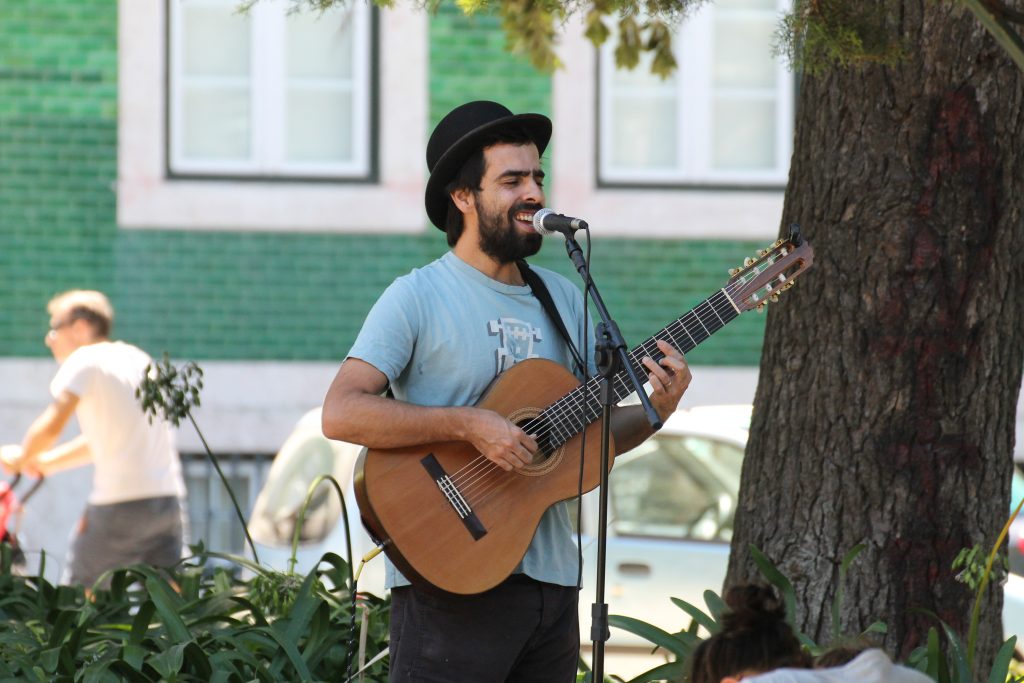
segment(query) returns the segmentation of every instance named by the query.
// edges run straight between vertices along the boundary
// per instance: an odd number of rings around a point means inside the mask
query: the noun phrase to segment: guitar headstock
[[[781,239],[765,249],[758,252],[757,258],[747,258],[744,267],[730,271],[731,278],[724,289],[740,311],[747,311],[756,308],[760,312],[767,303],[777,301],[779,294],[793,286],[795,279],[813,263],[813,248],[800,234],[799,226],[794,224],[790,229],[790,237]]]

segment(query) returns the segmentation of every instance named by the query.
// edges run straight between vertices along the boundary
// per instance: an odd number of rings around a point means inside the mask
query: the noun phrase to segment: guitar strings
[[[663,331],[677,348],[686,346],[680,344],[673,333],[673,328],[679,328],[688,336],[693,348],[697,342],[682,323],[689,317],[691,323],[695,320],[705,332],[704,338],[708,337],[727,323],[718,310],[727,311],[728,307],[722,306],[722,301],[712,302],[720,296],[714,295],[679,320],[666,327]],[[578,411],[582,404],[582,394],[593,394],[593,387],[589,387],[590,391],[575,390],[549,408],[556,409],[549,415],[542,415],[544,424],[551,425],[536,436],[542,439],[557,428],[564,429],[568,436],[561,433],[557,434],[563,443],[582,429],[572,411]],[[481,455],[453,475],[453,482],[462,490],[463,494],[477,500],[482,495],[494,488],[485,481],[483,489],[472,486],[490,471],[501,469]],[[643,369],[638,360],[649,355],[657,361],[664,356],[656,346],[657,335],[642,344],[629,355],[630,359],[638,369]],[[619,395],[617,384],[627,387],[625,380],[617,374],[612,384]],[[571,416],[573,422],[567,426],[565,416],[557,414],[567,409]],[[700,314],[704,314],[713,329],[709,330]],[[586,417],[590,418],[594,412],[588,404]],[[709,309],[717,320],[717,324],[707,314]],[[652,342],[656,344],[651,348],[647,348]],[[528,422],[526,429],[530,431]],[[588,397],[587,404],[591,403]]]
[[[691,350],[738,315],[731,294],[746,283],[742,277],[714,294],[627,354],[628,359],[639,373],[645,370],[640,361],[648,355],[657,362],[665,357],[657,347],[657,340],[667,336],[676,348]],[[600,384],[600,378],[593,378],[586,386],[580,385],[523,425],[524,432],[531,433],[531,427],[540,427],[533,436],[539,441],[547,441],[548,455],[590,425],[599,415],[592,403]],[[491,497],[506,483],[513,480],[501,474],[511,474],[480,454],[450,476],[451,483],[457,488],[470,506],[478,506]],[[619,401],[630,393],[624,371],[613,376],[612,389]],[[686,326],[695,322],[703,329],[704,335],[697,341]],[[675,333],[681,332],[685,334],[690,344],[680,344]],[[554,435],[557,428],[558,444],[546,440]],[[582,410],[585,424],[579,425]],[[709,309],[714,318],[707,315]]]
[[[555,448],[579,433],[586,425],[579,425],[579,415],[572,412],[579,410],[583,404],[583,396],[587,395],[586,417],[588,426],[597,416],[591,405],[595,387],[591,386],[585,388],[581,386],[569,393],[523,427],[529,433],[531,424],[541,417],[545,426],[535,436],[541,439],[549,437],[556,427],[565,430],[568,436],[559,433],[557,437],[563,440]],[[686,348],[676,340],[673,330],[685,333],[691,344],[689,351],[698,344],[684,323],[696,321],[705,333],[701,341],[709,337],[733,318],[733,306],[721,289],[688,313],[661,330],[677,348]],[[499,475],[505,471],[482,455],[471,461],[452,476],[452,481],[471,505],[478,505],[494,494],[502,481],[509,480]],[[627,355],[637,370],[644,370],[639,361],[645,356],[651,356],[656,362],[665,356],[655,346],[660,335],[654,335]],[[625,391],[629,386],[620,372],[613,379],[613,388],[619,401],[626,395],[619,390]],[[701,315],[707,318],[712,329],[708,329]],[[723,319],[720,311],[728,312],[728,320]],[[717,324],[707,313],[709,309],[717,320]],[[569,413],[570,423],[565,418],[565,412]],[[498,477],[488,477],[492,473],[497,473]],[[596,377],[592,384],[601,382]]]
[[[723,292],[721,290],[666,327],[658,334],[644,342],[627,355],[636,370],[645,370],[639,360],[648,355],[657,361],[664,357],[655,344],[663,333],[676,347],[691,350],[699,343],[687,329],[686,324],[696,322],[704,332],[701,342],[733,319],[735,309]],[[573,437],[594,420],[598,415],[591,401],[598,387],[581,385],[524,425],[524,430],[531,434],[530,426],[542,426],[534,437],[541,441],[551,436],[558,429],[559,443],[548,449],[552,451]],[[477,506],[496,493],[501,482],[509,480],[499,475],[507,472],[481,454],[451,476],[451,480],[471,506]],[[618,400],[626,396],[629,386],[623,373],[617,373],[613,380],[613,390]],[[690,343],[690,349],[680,343],[673,332],[684,332]],[[579,412],[585,401],[586,425],[579,425]],[[594,378],[590,383],[599,385],[600,379]],[[727,312],[728,320],[723,319],[722,312]]]

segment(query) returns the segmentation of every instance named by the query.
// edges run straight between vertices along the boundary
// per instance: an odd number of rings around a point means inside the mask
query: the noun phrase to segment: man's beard
[[[479,245],[482,251],[502,264],[510,263],[536,254],[541,248],[543,236],[538,233],[521,233],[515,225],[513,217],[516,213],[526,210],[538,210],[543,207],[535,204],[517,204],[504,214],[497,212],[490,213],[478,203]]]

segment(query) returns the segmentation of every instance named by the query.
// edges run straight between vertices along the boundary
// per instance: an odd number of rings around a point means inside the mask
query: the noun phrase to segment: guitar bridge
[[[433,454],[429,454],[420,461],[441,492],[475,540],[479,540],[488,532],[462,494]]]

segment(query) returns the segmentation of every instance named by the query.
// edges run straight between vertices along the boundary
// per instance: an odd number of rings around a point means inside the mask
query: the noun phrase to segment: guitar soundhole
[[[562,459],[564,448],[560,445],[554,445],[553,430],[544,418],[538,419],[541,414],[540,408],[524,407],[517,410],[508,416],[509,420],[525,431],[534,435],[539,447],[533,463],[517,471],[517,473],[529,476],[537,476],[545,474],[555,468]]]
[[[552,446],[550,427],[545,419],[537,418],[520,420],[515,422],[516,426],[520,427],[529,433],[534,433],[539,448],[537,453],[535,454],[533,464],[538,465],[542,464],[549,459],[555,450]]]

